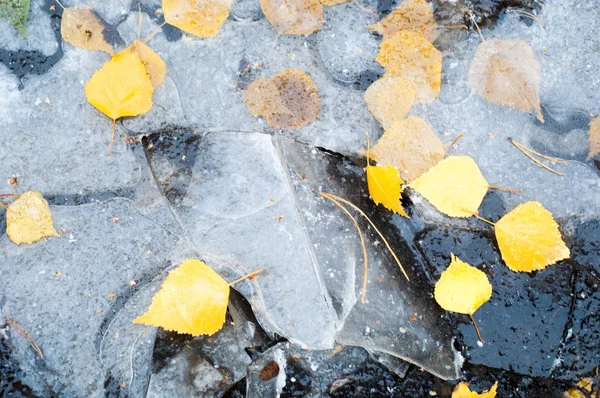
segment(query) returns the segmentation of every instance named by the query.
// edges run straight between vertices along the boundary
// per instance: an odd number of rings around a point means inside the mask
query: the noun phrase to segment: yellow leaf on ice
[[[180,266],[169,273],[159,292],[154,295],[151,305],[147,312],[134,320],[134,323],[143,324],[160,327],[180,333],[196,336],[203,335],[212,335],[221,329],[225,321],[230,289],[229,284],[218,274],[203,262],[195,259],[185,259]]]
[[[394,123],[371,149],[372,158],[380,165],[387,165],[396,167],[404,181],[411,182],[434,166],[444,158],[444,145],[426,121],[418,117],[411,116],[401,121]]]
[[[135,40],[134,43],[123,51],[129,51],[136,52],[145,68],[151,80],[153,87],[156,88],[163,82],[166,74],[166,66],[163,60],[149,47],[143,42],[139,40]]]
[[[137,52],[129,51],[124,51],[115,55],[98,70],[92,76],[85,86],[86,97],[90,103],[110,118],[114,120],[124,116],[134,116],[148,112],[152,106],[153,87],[149,76]]]
[[[412,82],[416,89],[416,101],[428,103],[433,101],[439,93],[441,84],[442,55],[433,45],[418,33],[402,30],[382,41],[376,61],[383,66],[390,75],[402,77]]]
[[[243,92],[244,101],[251,115],[265,117],[270,127],[285,129],[295,129],[303,127],[315,120],[320,114],[320,100],[318,96],[317,88],[310,77],[298,69],[291,69],[279,73],[268,79],[264,78],[252,82]]]
[[[368,87],[364,94],[364,98],[368,108],[375,118],[380,122],[384,129],[389,129],[394,122],[404,119],[409,112],[415,100],[416,89],[412,83],[404,78],[391,76],[386,74]]]
[[[382,20],[375,24],[367,26],[367,28],[377,32],[387,38],[402,30],[410,31],[421,35],[430,42],[434,41],[436,35],[437,27],[430,5],[424,0],[407,0],[401,4]]]
[[[492,294],[492,287],[486,274],[477,268],[470,265],[462,261],[452,254],[451,257],[451,262],[447,269],[443,272],[435,285],[434,293],[434,297],[437,303],[445,310],[464,314],[471,315],[483,304],[489,300]]]
[[[561,260],[569,258],[570,252],[563,240],[557,224],[554,220],[552,214],[538,202],[527,202],[518,206],[505,215],[495,225],[495,235],[504,261],[509,268],[514,271],[528,272],[542,269]]]
[[[589,129],[589,147],[590,147],[589,151],[588,160],[594,157],[596,154],[600,153],[600,117],[596,117],[590,122]]]
[[[408,216],[402,207],[400,202],[403,182],[397,169],[391,166],[375,166],[367,165],[366,170],[368,189],[372,199],[377,204],[381,204],[388,209],[400,215],[408,218]]]
[[[476,213],[488,189],[489,185],[473,159],[467,156],[452,156],[441,161],[435,166],[412,182],[411,187],[419,193],[441,212],[452,217],[469,217]]]
[[[468,383],[464,382],[460,382],[462,383],[457,384],[452,393],[452,398],[495,398],[498,384],[496,381],[489,391],[485,391],[481,393],[473,392],[470,389]]]
[[[102,51],[112,54],[113,48],[105,39],[103,33],[105,26],[92,10],[91,8],[82,6],[77,6],[64,8],[63,14],[61,20],[61,35],[64,40],[73,45],[84,49]]]
[[[162,4],[165,21],[170,24],[177,27],[182,30],[193,35],[205,38],[214,36],[219,30],[224,21],[228,18],[233,2],[232,0],[162,0]]]
[[[469,84],[472,89],[488,101],[499,105],[512,107],[527,112],[535,110],[538,119],[542,122],[544,121],[541,111],[539,94],[540,78],[540,66],[531,47],[525,42],[518,40],[486,40],[479,45],[471,65],[469,73]]]
[[[8,207],[6,213],[7,235],[15,244],[28,244],[36,242],[46,237],[55,236],[59,236],[52,224],[52,219],[50,210],[47,202],[43,197],[41,193],[36,191],[26,191]]]
[[[307,35],[317,31],[323,26],[323,16],[322,5],[319,0],[260,0],[261,8],[266,18],[273,26],[278,34],[289,34]]]

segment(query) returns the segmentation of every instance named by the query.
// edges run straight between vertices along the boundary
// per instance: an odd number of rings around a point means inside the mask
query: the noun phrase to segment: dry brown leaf
[[[395,121],[399,121],[405,118],[414,103],[416,90],[414,86],[410,81],[400,77],[391,76],[386,74],[369,86],[364,95],[365,101],[369,110],[373,115],[382,125],[386,129],[390,128]]]
[[[163,60],[149,47],[143,42],[139,40],[135,40],[133,44],[123,51],[136,51],[142,63],[145,67],[154,89],[161,85],[166,75],[166,66]]]
[[[90,7],[67,7],[64,9],[61,21],[61,35],[63,39],[73,45],[84,49],[102,51],[112,54],[113,48],[105,39],[103,33],[105,26],[92,10]]]
[[[469,84],[472,89],[488,101],[499,105],[512,107],[527,112],[534,110],[538,119],[543,122],[539,97],[540,75],[540,65],[529,45],[523,41],[517,40],[489,40],[482,42],[479,46],[472,62],[469,74]]]
[[[367,28],[380,34],[387,38],[402,30],[410,31],[419,34],[432,43],[436,37],[437,26],[430,5],[424,0],[407,0],[401,4],[388,15],[376,24],[367,26]]]
[[[590,122],[589,127],[589,145],[590,149],[589,151],[588,160],[594,157],[596,154],[600,153],[600,117],[596,117]]]
[[[416,89],[416,101],[428,103],[433,101],[439,93],[441,84],[442,54],[428,41],[418,33],[402,30],[382,41],[376,61],[382,65],[390,75],[402,77],[412,82]]]
[[[385,133],[371,150],[371,156],[381,165],[388,165],[396,167],[400,171],[400,175],[406,182],[411,182],[427,171],[444,158],[444,146],[427,122],[418,117],[411,116],[406,119],[395,123]]]
[[[267,122],[271,127],[285,129],[295,129],[300,128],[312,122],[319,116],[320,108],[320,100],[318,96],[317,89],[311,78],[298,69],[282,71],[269,79],[260,79],[250,84],[243,93],[245,103],[250,113],[256,116],[266,117]]]
[[[261,8],[267,19],[274,27],[278,34],[310,34],[319,30],[323,24],[323,18],[322,5],[319,0],[260,0]]]

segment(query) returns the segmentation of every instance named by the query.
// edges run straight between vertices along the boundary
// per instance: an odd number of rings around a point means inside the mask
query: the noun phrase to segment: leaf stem
[[[260,273],[264,271],[264,268],[261,268],[248,274],[234,281],[229,283],[229,286],[232,286],[244,280],[252,277],[255,275]]]
[[[112,119],[112,131],[111,140],[108,151],[108,155],[110,155],[112,150],[113,145],[115,138],[116,120],[117,119]]]
[[[495,226],[495,223],[492,222],[479,216],[478,214],[474,213],[472,215],[481,221],[482,221],[489,224],[493,226]]]
[[[370,224],[378,234],[381,238],[389,251],[400,268],[403,274],[408,281],[411,281],[395,253],[392,249],[390,245],[383,235],[367,215],[358,207],[352,203],[342,198],[335,195],[323,192],[320,192],[320,196],[321,195],[325,197],[331,197],[336,199],[350,206],[361,214]]]
[[[506,187],[492,185],[488,185],[488,188],[491,189],[495,189],[512,192],[513,193],[520,193],[523,191],[520,189],[514,189]]]
[[[457,143],[460,138],[464,137],[464,133],[461,133],[445,148],[448,149]]]
[[[469,314],[470,317],[475,328],[477,335],[479,339],[482,343],[486,343],[485,342],[482,338],[478,327],[477,324],[474,319],[472,314]]]
[[[18,199],[19,197],[19,195],[13,194],[0,194],[0,197],[15,197],[13,198]]]
[[[342,205],[338,201],[332,197],[321,195],[332,202],[347,214],[352,220],[358,232],[360,237],[363,254],[363,266],[364,270],[363,275],[363,282],[361,296],[361,303],[364,303],[366,294],[368,274],[368,258],[364,238],[357,221],[355,217]]]
[[[166,19],[165,22],[164,22],[160,25],[152,32],[146,37],[142,40],[141,41],[145,44],[157,34],[163,26],[167,24],[167,23]]]
[[[7,206],[1,202],[0,201],[0,206],[4,208],[6,212],[7,210],[8,212],[8,206]]]

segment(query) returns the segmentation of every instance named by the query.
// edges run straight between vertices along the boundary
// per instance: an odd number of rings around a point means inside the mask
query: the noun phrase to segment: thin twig
[[[463,137],[464,137],[464,133],[461,133],[446,147],[446,150],[450,148],[451,147],[456,144],[456,142]]]
[[[530,18],[531,19],[538,23],[543,29],[544,27],[544,26],[542,22],[533,14],[529,12],[523,10],[515,9],[508,9],[505,11],[512,12],[522,17]]]
[[[367,215],[358,207],[352,203],[342,198],[335,195],[323,192],[320,192],[320,195],[327,197],[332,197],[350,206],[357,211],[364,217],[365,217],[370,224],[378,234],[381,238],[389,251],[392,255],[407,280],[410,281],[410,279],[395,253],[392,249],[390,245],[383,235]]]
[[[56,3],[64,10],[65,8],[61,3],[59,0],[55,0]]]
[[[485,342],[482,338],[478,327],[472,315],[473,314],[469,314],[470,317],[475,328],[477,335],[479,339],[482,343],[486,343]]]
[[[520,193],[523,191],[520,189],[514,189],[506,187],[492,185],[488,185],[488,189],[494,189],[506,191],[514,193]]]
[[[361,230],[355,217],[343,206],[336,200],[331,197],[323,195],[324,197],[332,202],[347,214],[352,220],[358,232],[360,237],[363,254],[363,266],[364,270],[363,275],[363,281],[361,297],[361,303],[364,303],[366,294],[368,274],[368,259],[366,247],[363,235]]]
[[[229,287],[230,286],[234,285],[244,280],[252,277],[255,275],[260,273],[264,271],[264,268],[261,268],[248,274],[234,281],[229,283]]]
[[[41,350],[33,338],[27,330],[14,319],[5,315],[6,321],[19,336],[28,342],[41,359],[44,360],[43,354]]]
[[[141,36],[142,20],[141,5],[141,1],[138,1],[138,40],[139,41]]]
[[[517,142],[511,138],[509,138],[509,141],[514,145],[526,156],[536,164],[551,172],[561,176],[565,176],[565,174],[556,170],[555,170],[544,164],[540,161],[536,159],[531,155],[527,152],[532,150],[532,153],[538,153],[527,147]],[[547,158],[543,154],[542,157]]]

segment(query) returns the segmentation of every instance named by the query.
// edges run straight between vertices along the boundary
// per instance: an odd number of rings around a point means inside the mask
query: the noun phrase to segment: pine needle
[[[556,163],[563,164],[568,164],[568,162],[564,161],[544,155],[538,152],[519,143],[513,139],[509,137],[508,140],[522,152],[526,156],[536,164],[551,172],[561,176],[565,176],[565,174],[551,168],[532,156],[531,154],[534,154],[542,158]]]
[[[27,330],[15,320],[5,315],[5,318],[10,327],[22,338],[27,341],[41,359],[44,360],[43,354],[41,350],[33,338]]]
[[[232,286],[244,280],[249,278],[253,278],[256,275],[264,271],[264,268],[261,268],[248,274],[234,281],[229,283],[229,286]]]

